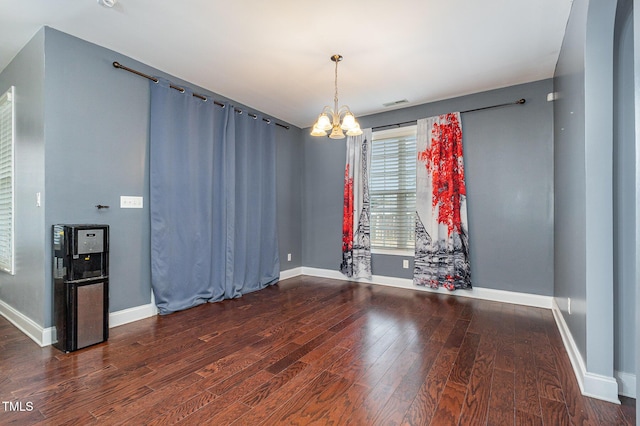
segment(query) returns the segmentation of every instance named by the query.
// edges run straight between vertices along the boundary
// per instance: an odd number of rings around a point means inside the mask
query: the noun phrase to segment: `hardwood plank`
[[[162,389],[143,396],[131,402],[128,406],[104,412],[97,416],[99,421],[104,424],[116,425],[125,423],[131,421],[134,425],[137,418],[141,421],[148,418],[151,414],[156,415],[167,410],[174,404],[183,402],[201,392],[199,388],[191,385],[203,379],[202,377],[194,373],[179,380]]]
[[[334,334],[333,332],[326,331],[311,340],[281,359],[275,362],[266,368],[270,373],[276,374],[283,370],[314,349]]]
[[[455,382],[448,382],[443,392],[433,417],[432,424],[437,425],[457,425],[459,420],[464,398],[465,398],[466,388]]]
[[[515,376],[516,383],[515,390],[515,396],[516,408],[520,411],[527,412],[535,416],[540,416],[540,405],[538,391],[538,386],[536,378],[536,372],[533,354],[531,353],[530,341],[522,341],[516,343]]]
[[[621,406],[615,404],[611,404],[606,402],[591,398],[585,398],[586,403],[598,424],[609,425],[623,425],[627,423],[627,421],[622,411]]]
[[[304,370],[291,380],[272,392],[252,408],[236,420],[233,424],[244,425],[255,425],[262,424],[278,409],[288,402],[296,398],[301,389],[311,383],[317,378],[319,374],[318,370],[313,367],[307,365]]]
[[[372,420],[376,421],[381,412],[383,412],[388,400],[392,397],[399,386],[412,369],[417,360],[417,356],[414,352],[408,351],[403,351],[389,367],[381,378],[374,383],[371,383],[372,391],[369,396],[375,396],[375,398],[367,398],[364,403],[367,414],[367,422],[364,424],[371,424]]]
[[[463,341],[461,345],[455,362],[449,377],[449,381],[457,383],[463,386],[466,386],[469,380],[476,356],[476,352],[480,341],[480,335],[473,333],[466,333]]]
[[[492,381],[487,426],[502,426],[513,425],[515,421],[514,383],[515,379],[513,371],[494,369]]]
[[[547,425],[568,426],[571,424],[565,403],[541,397],[540,400],[543,424]],[[613,423],[605,423],[609,425]]]
[[[573,373],[573,369],[567,354],[563,346],[558,330],[549,324],[547,327],[547,334],[549,339],[552,344],[551,346],[556,364],[571,424],[597,424],[595,419],[586,406],[586,397],[582,396],[576,379]]]
[[[285,424],[289,423],[298,424],[297,420],[300,412],[309,402],[317,398],[327,389],[333,386],[340,381],[340,377],[326,371],[322,371],[312,382],[305,386],[297,393],[296,397],[290,399],[275,410],[262,424]]]
[[[497,335],[498,341],[498,346],[495,363],[496,363],[495,368],[505,371],[515,372],[515,335],[502,332]]]
[[[460,319],[455,322],[453,329],[448,336],[445,342],[445,347],[453,347],[460,348],[463,342],[466,335],[467,328],[469,327],[469,321]]]
[[[178,390],[174,390],[170,392],[156,391],[142,399],[137,400],[135,404],[130,405],[130,409],[110,413],[99,420],[108,424],[113,425],[144,424],[153,419],[158,419],[164,417],[171,417],[172,410],[185,405],[195,398],[201,398],[205,396],[211,400],[215,399],[216,395],[201,389],[196,383]],[[174,421],[179,421],[181,417],[177,416]],[[206,400],[202,405],[207,404]]]
[[[415,359],[415,352],[412,356],[407,349],[408,342],[404,333],[393,328],[388,331],[384,338],[379,339],[372,345],[366,349],[367,357],[361,357],[362,352],[352,350],[346,355],[331,366],[329,370],[359,383],[373,388],[379,381],[402,355],[404,361]]]
[[[204,391],[183,403],[162,414],[161,416],[157,416],[149,421],[144,421],[144,424],[151,426],[171,424],[174,424],[190,415],[211,402],[217,397],[209,392]]]
[[[497,344],[495,335],[485,334],[481,338],[470,377],[465,398],[463,405],[459,425],[486,424],[488,419],[491,385],[493,377],[493,369],[497,348]]]
[[[392,395],[380,412],[373,424],[376,425],[399,425],[403,421],[406,411],[410,404],[410,401],[402,400],[397,397]]]
[[[219,397],[229,400],[240,400],[245,397],[248,393],[253,392],[256,388],[269,382],[274,376],[270,373],[264,370],[260,370],[255,375],[249,375],[245,380],[237,382],[233,387],[228,388],[225,386],[215,385],[211,387],[207,388],[208,391]]]
[[[457,354],[458,348],[450,347],[441,350],[432,368],[420,388],[414,400],[408,409],[402,424],[430,424],[434,415],[446,386],[447,380]]]
[[[362,396],[362,404],[358,407],[354,407],[344,416],[348,419],[345,424],[354,426],[369,425],[373,424],[376,416],[388,401],[394,390],[388,385],[379,384],[372,389],[366,386],[361,386],[364,392]]]
[[[214,402],[210,403],[199,409],[195,412],[177,422],[178,425],[204,425],[208,424],[221,425],[228,425],[240,417],[251,408],[237,401],[231,401],[227,403],[217,404]]]
[[[325,389],[309,402],[291,418],[295,418],[295,423],[307,425],[316,423],[321,424],[326,424],[326,419],[331,407],[339,397],[349,389],[352,383],[348,379],[340,378],[328,385]]]
[[[289,380],[275,389],[271,389],[268,394],[261,396],[259,402],[254,405],[252,409],[238,419],[234,424],[251,425],[261,424],[268,417],[277,409],[296,396],[301,389],[314,381],[327,367],[333,360],[332,353],[326,353],[325,358],[317,360],[315,365],[309,365],[299,362],[289,367],[288,369],[298,368],[300,366],[305,366],[300,370]],[[286,370],[278,374],[285,374]],[[343,350],[341,347],[336,349]]]
[[[293,364],[281,372],[249,392],[242,398],[243,404],[252,407],[259,405],[263,400],[290,381],[306,368],[309,366],[306,364],[298,361]]]
[[[518,409],[516,412],[516,426],[543,426],[543,422],[541,417]]]
[[[110,398],[103,398],[98,401],[94,401],[90,409],[90,413],[96,418],[105,417],[109,414],[119,411],[127,411],[129,405],[143,397],[152,393],[153,390],[145,386],[140,386],[142,387],[133,388],[124,392],[118,392]]]
[[[619,398],[621,402],[620,408],[628,424],[636,424],[636,399],[634,398],[626,397],[619,395]]]
[[[411,403],[416,397],[424,383],[427,376],[433,367],[435,362],[443,347],[443,343],[434,341],[430,347],[418,356],[415,359],[395,390],[393,395],[397,400]],[[397,360],[403,362],[402,357]],[[408,355],[415,352],[409,351]]]
[[[355,417],[354,412],[360,409],[363,404],[364,399],[368,391],[367,387],[354,383],[331,404],[323,420],[323,424],[331,425],[332,424],[347,424],[349,419]]]

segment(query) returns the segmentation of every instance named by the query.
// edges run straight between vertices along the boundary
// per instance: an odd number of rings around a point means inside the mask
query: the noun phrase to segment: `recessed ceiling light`
[[[97,2],[103,6],[111,8],[117,3],[117,0],[97,0]]]

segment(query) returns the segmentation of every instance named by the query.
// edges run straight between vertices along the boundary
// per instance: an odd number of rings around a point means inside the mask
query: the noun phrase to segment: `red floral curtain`
[[[362,135],[347,137],[347,145],[344,186],[343,227],[341,272],[348,277],[363,278],[371,278],[370,220],[370,204],[368,178],[368,168],[371,156],[370,145],[372,133],[370,129],[365,129]]]
[[[462,132],[460,121],[460,113],[450,113],[444,115],[418,120],[417,137],[417,174],[414,284],[436,288],[442,286],[450,290],[465,288],[471,288],[465,182],[463,155]]]

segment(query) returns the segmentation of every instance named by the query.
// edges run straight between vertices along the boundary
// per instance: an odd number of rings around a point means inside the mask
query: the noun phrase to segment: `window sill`
[[[383,249],[377,248],[375,249],[371,249],[371,254],[389,255],[407,257],[414,257],[415,255],[415,251],[413,250],[405,250],[387,249]]]

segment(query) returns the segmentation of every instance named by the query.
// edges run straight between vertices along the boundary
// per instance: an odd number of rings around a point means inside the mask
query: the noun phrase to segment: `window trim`
[[[412,257],[415,256],[415,250],[402,249],[382,248],[373,248],[372,246],[371,251],[372,254],[381,255],[400,256],[404,257],[408,256]]]
[[[8,187],[10,192],[9,198],[10,208],[10,217],[6,228],[9,232],[7,239],[10,247],[8,255],[0,259],[0,271],[8,274],[15,275],[15,213],[16,209],[15,202],[15,143],[16,127],[15,104],[15,86],[11,86],[0,98],[0,105],[6,102],[10,102],[10,106],[9,110],[11,127],[8,153],[5,153],[5,157],[0,157],[0,166],[4,163],[8,164],[11,183]],[[8,141],[1,139],[3,134],[0,134],[0,146]]]

